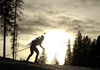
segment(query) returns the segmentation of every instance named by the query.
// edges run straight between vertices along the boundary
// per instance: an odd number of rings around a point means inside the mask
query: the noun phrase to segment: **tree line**
[[[69,46],[67,52],[68,50],[67,55],[67,59],[65,58],[64,66],[65,65],[70,65],[79,66],[90,67],[94,68],[95,67],[100,67],[100,36],[97,37],[99,38],[92,40],[87,36],[82,36],[81,32],[79,30],[78,32],[75,39],[72,51],[71,53],[70,44]]]

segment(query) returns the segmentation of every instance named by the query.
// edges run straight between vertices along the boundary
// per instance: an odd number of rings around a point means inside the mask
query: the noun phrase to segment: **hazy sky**
[[[18,42],[19,40],[19,49],[25,48],[27,44],[28,44],[30,40],[35,38],[36,37],[41,35],[45,32],[48,32],[50,30],[60,30],[65,32],[75,37],[76,34],[79,29],[83,35],[88,35],[91,39],[97,38],[98,35],[100,35],[100,4],[100,0],[22,0],[24,1],[24,5],[23,6],[24,10],[22,10],[23,14],[21,17],[22,18],[22,22],[18,22],[20,30],[19,33]],[[18,58],[22,57],[22,55],[25,60],[28,55],[19,53]],[[2,38],[1,36],[0,43],[1,47],[0,48],[0,56],[2,56]],[[10,50],[9,46],[11,45],[7,44],[7,50]],[[10,36],[9,38],[8,36],[7,40],[8,42],[6,43],[9,43]],[[10,53],[10,51],[7,51],[7,53]],[[27,50],[25,51],[30,51],[28,50]]]
[[[77,31],[80,30],[83,34],[88,35],[91,37],[95,37],[95,36],[99,35],[100,22],[99,17],[100,19],[100,13],[99,15],[100,9],[99,11],[100,5],[100,1],[98,0],[84,0],[86,1],[80,0],[41,0],[43,1],[39,0],[24,0],[25,4],[24,2],[24,8],[23,13],[24,13],[22,17],[22,21],[20,27],[23,34],[37,34],[41,32],[42,33],[47,31],[45,30],[52,29],[58,29],[63,30],[69,33],[75,33],[75,35]]]

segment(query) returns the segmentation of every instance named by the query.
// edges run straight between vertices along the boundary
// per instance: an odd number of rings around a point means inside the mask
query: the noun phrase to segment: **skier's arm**
[[[43,50],[44,49],[46,48],[42,47],[41,43],[40,46]]]
[[[33,44],[32,43],[32,42],[28,44],[29,45]]]
[[[26,45],[31,45],[31,43],[30,43]]]

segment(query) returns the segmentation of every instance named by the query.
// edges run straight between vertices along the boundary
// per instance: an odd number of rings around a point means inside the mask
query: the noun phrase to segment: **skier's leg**
[[[34,49],[30,48],[30,54],[27,59],[26,61],[30,60],[29,59],[33,54],[33,50]]]
[[[39,52],[37,48],[35,49],[36,55],[35,61],[36,63],[38,58]]]

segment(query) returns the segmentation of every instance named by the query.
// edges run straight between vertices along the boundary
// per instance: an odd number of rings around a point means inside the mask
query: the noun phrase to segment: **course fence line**
[[[26,48],[19,50],[16,52],[15,53],[23,51],[31,47],[26,47]],[[11,53],[7,55],[5,56],[9,56],[13,54]]]

